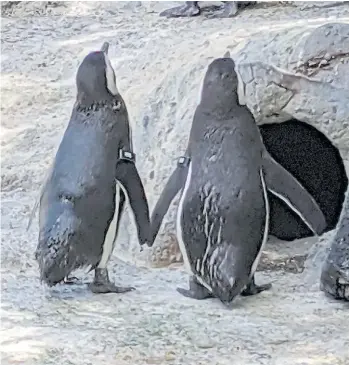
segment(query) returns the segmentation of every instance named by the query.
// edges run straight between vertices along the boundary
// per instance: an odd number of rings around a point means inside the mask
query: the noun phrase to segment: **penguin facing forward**
[[[120,219],[127,201],[133,213],[140,245],[149,244],[149,212],[147,198],[135,164],[135,156],[133,152],[131,132],[126,105],[116,86],[115,73],[108,57],[109,44],[105,42],[100,51],[88,53],[80,65],[76,74],[77,96],[70,120],[41,193],[39,204],[39,238],[35,255],[39,265],[41,280],[51,286],[66,280],[69,274],[77,268],[89,266],[95,271],[94,281],[88,285],[93,293],[122,293],[135,289],[131,287],[116,286],[109,280],[107,266],[115,245]]]
[[[252,295],[271,288],[271,284],[256,285],[254,275],[264,245],[268,237],[269,215],[269,206],[267,189],[293,206],[315,232],[322,233],[326,226],[325,218],[317,204],[297,180],[280,165],[273,160],[264,147],[259,130],[249,109],[239,105],[237,92],[238,81],[234,62],[228,54],[210,63],[205,76],[201,93],[201,101],[195,112],[185,157],[179,158],[177,168],[170,177],[152,213],[151,222],[151,240],[155,239],[163,218],[171,202],[181,188],[182,190],[177,213],[177,236],[185,264],[191,273],[188,289],[176,288],[182,295],[197,299],[216,297],[228,306],[237,295]]]

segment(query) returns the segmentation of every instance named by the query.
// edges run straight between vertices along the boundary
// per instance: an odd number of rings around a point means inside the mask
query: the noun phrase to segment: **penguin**
[[[167,183],[152,213],[150,235],[153,242],[171,202],[178,192],[182,190],[177,212],[177,237],[185,265],[190,273],[189,289],[177,288],[178,292],[187,297],[201,300],[206,298],[215,297],[228,306],[238,294],[245,296],[256,294],[271,288],[271,284],[257,285],[254,276],[263,248],[267,240],[270,214],[268,195],[268,191],[280,198],[293,207],[314,232],[321,234],[326,226],[325,218],[317,204],[299,182],[271,157],[265,148],[257,125],[249,109],[238,101],[238,79],[235,70],[235,63],[227,52],[224,57],[215,59],[208,67],[203,83],[200,102],[195,111],[186,152],[178,161],[177,167]]]
[[[76,76],[77,96],[69,122],[40,195],[39,204],[39,236],[35,256],[39,266],[41,280],[49,286],[53,286],[63,281],[68,282],[70,273],[77,268],[88,267],[94,271],[94,280],[88,286],[93,293],[122,293],[134,290],[134,287],[116,286],[109,278],[107,266],[114,248],[121,218],[126,204],[130,206],[137,229],[139,245],[150,244],[149,233],[150,224],[148,203],[142,182],[135,164],[135,155],[133,151],[131,130],[126,105],[117,88],[115,74],[108,57],[109,43],[105,42],[100,51],[92,52],[85,57],[79,67]]]

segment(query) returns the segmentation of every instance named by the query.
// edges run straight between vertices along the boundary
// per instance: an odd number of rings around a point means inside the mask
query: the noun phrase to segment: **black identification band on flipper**
[[[135,163],[136,161],[136,154],[131,151],[129,151],[121,149],[119,151],[119,160],[123,160],[128,161]]]
[[[177,162],[177,166],[180,167],[188,167],[190,163],[190,158],[185,156],[182,156],[178,158]]]

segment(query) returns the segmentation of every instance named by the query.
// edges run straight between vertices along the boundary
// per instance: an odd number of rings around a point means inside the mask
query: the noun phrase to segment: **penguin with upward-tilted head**
[[[177,169],[173,172],[154,209],[151,220],[151,230],[152,242],[155,239],[163,218],[171,202],[181,188],[182,191],[177,214],[177,236],[184,261],[191,274],[189,290],[178,288],[179,292],[185,296],[197,299],[203,299],[214,296],[229,305],[237,294],[252,295],[271,288],[271,284],[257,286],[253,278],[264,245],[268,237],[269,213],[268,190],[288,203],[301,215],[315,233],[321,234],[326,226],[325,218],[317,204],[299,182],[271,157],[264,147],[259,130],[249,109],[238,102],[238,81],[234,62],[227,53],[224,58],[215,59],[209,66],[204,79],[201,95],[201,99],[194,116],[185,157],[179,159]]]
[[[126,201],[130,204],[135,220],[140,244],[149,244],[149,214],[148,205],[142,182],[137,171],[132,145],[132,138],[126,105],[116,86],[115,74],[108,57],[109,44],[105,42],[100,51],[89,53],[84,59],[78,69],[76,78],[77,90],[77,99],[72,112],[71,118],[59,147],[49,174],[40,196],[39,239],[35,255],[39,264],[41,280],[51,286],[63,281],[74,270],[80,267],[89,266],[95,271],[94,280],[89,286],[93,293],[120,293],[130,291],[133,287],[119,287],[109,281],[107,266],[113,250],[119,227],[119,223]]]

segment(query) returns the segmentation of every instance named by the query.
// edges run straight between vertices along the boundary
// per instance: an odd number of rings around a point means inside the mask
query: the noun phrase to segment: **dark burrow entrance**
[[[338,150],[327,138],[324,134],[308,124],[295,119],[291,119],[283,123],[277,124],[266,124],[259,126],[266,147],[272,157],[297,178],[314,198],[324,213],[328,224],[326,231],[332,230],[336,226],[341,212],[348,181],[344,165]],[[283,240],[291,240],[313,236],[312,232],[306,225],[285,203],[269,193],[270,208],[271,212],[269,234]]]

